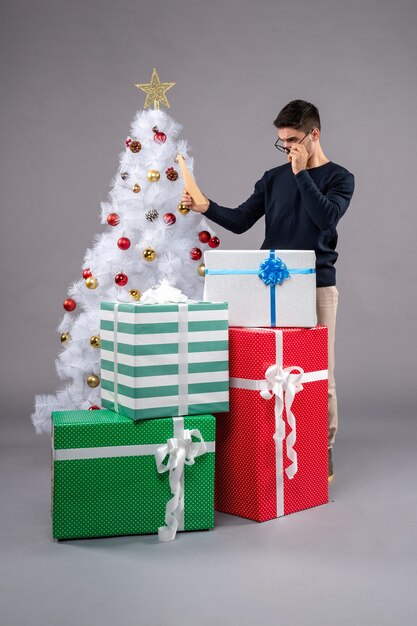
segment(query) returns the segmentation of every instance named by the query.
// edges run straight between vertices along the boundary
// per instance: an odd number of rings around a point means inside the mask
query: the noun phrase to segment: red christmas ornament
[[[190,255],[191,259],[196,261],[200,259],[202,255],[202,251],[199,248],[195,247],[190,250]]]
[[[110,213],[107,217],[107,221],[110,226],[115,226],[119,224],[120,223],[120,219],[118,214],[116,213]]]
[[[64,301],[63,306],[66,311],[70,312],[74,311],[77,305],[74,299],[69,298]]]
[[[89,268],[85,268],[84,270],[83,268],[82,275],[83,279],[86,279],[92,276],[92,273],[90,269]]]
[[[167,213],[163,215],[163,220],[166,225],[173,225],[176,221],[176,216],[172,213]]]
[[[128,281],[128,276],[123,273],[118,273],[115,277],[115,282],[118,286],[122,286],[126,285]]]
[[[127,237],[120,237],[117,243],[118,247],[122,250],[126,250],[130,248],[131,242]]]
[[[154,134],[154,141],[157,143],[165,143],[165,142],[167,138],[166,134],[161,131],[160,132],[156,126],[154,126],[152,130],[153,130]]]
[[[198,234],[198,238],[201,243],[205,243],[205,244],[209,242],[211,238],[211,236],[209,232],[204,230],[205,231],[200,231]]]
[[[220,242],[220,241],[218,237],[214,236],[209,240],[208,245],[212,248],[216,248],[219,246]]]
[[[91,405],[93,406],[90,406],[88,410],[100,410],[100,407],[96,405]]]

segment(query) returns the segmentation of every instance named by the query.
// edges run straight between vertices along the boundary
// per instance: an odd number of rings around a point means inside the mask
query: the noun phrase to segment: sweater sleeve
[[[229,208],[221,206],[210,199],[209,209],[205,212],[204,216],[230,231],[236,234],[240,234],[251,228],[259,218],[263,216],[265,212],[265,190],[264,177],[255,184],[254,193],[244,202],[236,208]]]
[[[301,195],[303,204],[311,218],[320,230],[324,231],[335,227],[340,219],[346,211],[348,207],[354,191],[354,176],[348,171],[335,177],[335,178],[327,192],[323,194],[309,175],[308,170],[302,170],[294,176]]]

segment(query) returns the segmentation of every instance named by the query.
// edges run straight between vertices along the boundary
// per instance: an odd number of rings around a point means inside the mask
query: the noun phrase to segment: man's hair
[[[278,129],[288,127],[307,132],[315,128],[321,129],[320,118],[318,109],[315,105],[303,100],[293,100],[286,105],[279,113],[273,123]]]

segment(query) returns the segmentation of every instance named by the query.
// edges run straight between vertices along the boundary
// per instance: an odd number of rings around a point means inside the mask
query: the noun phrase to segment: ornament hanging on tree
[[[168,179],[169,180],[173,182],[177,180],[178,178],[178,173],[173,167],[169,167],[166,171],[166,175]]]
[[[195,247],[190,250],[190,256],[192,260],[196,261],[200,259],[202,255],[202,253],[201,249]]]
[[[121,237],[117,242],[118,248],[124,251],[129,249],[131,245],[131,240],[126,237]]]
[[[154,169],[148,170],[147,177],[149,181],[150,182],[158,182],[160,178],[160,174],[158,170]]]
[[[127,137],[127,138],[124,143],[126,144],[124,145],[128,148],[132,142],[132,139],[129,137]]]
[[[74,311],[77,305],[74,299],[70,298],[69,298],[64,301],[63,306],[66,311],[70,312]]]
[[[167,213],[163,215],[163,220],[166,225],[171,225],[175,224],[176,220],[176,218],[174,214],[172,213]]]
[[[202,263],[197,267],[197,271],[198,275],[204,277],[205,275],[205,265],[206,264]]]
[[[100,336],[98,335],[93,335],[90,339],[90,345],[94,348],[100,348]]]
[[[92,388],[96,388],[100,383],[100,378],[97,376],[93,374],[89,376],[88,377],[86,381],[88,386]]]
[[[154,208],[148,210],[145,215],[146,219],[151,222],[155,221],[158,217],[159,215],[158,211]]]
[[[71,338],[70,333],[68,331],[61,334],[60,339],[61,343],[65,343],[69,341]]]
[[[201,243],[208,243],[211,238],[209,231],[203,230],[198,233],[198,238]]]
[[[125,286],[128,282],[128,276],[125,274],[121,272],[117,274],[114,279],[116,284],[121,287],[121,286]]]
[[[119,224],[120,223],[120,219],[118,214],[116,213],[110,213],[107,217],[107,223],[111,226],[115,226]]]
[[[157,126],[155,126],[151,129],[154,133],[154,141],[157,143],[162,144],[160,143],[165,143],[167,138],[166,134],[158,130]]]
[[[132,189],[133,192],[135,193],[139,193],[141,190],[141,188],[139,184],[137,183],[135,183]]]
[[[208,243],[209,247],[213,248],[217,248],[219,246],[220,242],[219,238],[215,236],[213,238],[212,236]]]
[[[135,289],[131,289],[129,292],[129,294],[133,299],[137,301],[140,299],[141,295],[139,291]]]
[[[98,281],[95,277],[91,276],[87,278],[85,282],[86,287],[90,289],[96,289],[98,286]]]
[[[82,276],[85,280],[90,277],[92,276],[92,272],[91,272],[90,268],[84,268],[82,272]]]
[[[154,261],[156,257],[156,253],[154,249],[153,248],[149,246],[143,252],[143,256],[146,261]]]
[[[120,175],[123,181],[126,181],[129,177],[129,173],[126,171],[122,171]]]
[[[190,210],[185,204],[181,203],[178,206],[178,211],[183,215],[187,215],[190,211]]]
[[[129,147],[133,154],[134,153],[139,153],[142,148],[142,146],[140,142],[136,140],[137,141],[131,141],[131,144],[130,142]]]

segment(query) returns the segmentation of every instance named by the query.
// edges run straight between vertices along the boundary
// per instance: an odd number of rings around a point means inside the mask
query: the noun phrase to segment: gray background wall
[[[118,163],[118,155],[135,111],[143,107],[145,95],[134,88],[134,82],[147,82],[155,65],[162,81],[176,81],[176,87],[169,92],[172,116],[184,126],[183,135],[193,146],[198,181],[205,193],[231,207],[246,198],[263,172],[283,161],[273,146],[276,132],[271,123],[281,107],[293,98],[309,99],[320,107],[323,122],[322,143],[327,156],[351,170],[356,175],[356,192],[351,207],[339,226],[338,288],[341,293],[337,342],[337,374],[343,418],[361,420],[364,415],[401,417],[414,414],[416,297],[415,228],[416,129],[417,5],[414,0],[314,0],[165,1],[101,0],[16,0],[3,4],[1,20],[1,261],[1,398],[3,419],[28,420],[35,392],[53,392],[59,383],[53,367],[60,340],[54,330],[61,318],[67,287],[79,274],[84,253],[101,227],[98,220],[100,201],[105,200]],[[223,248],[258,248],[262,240],[262,223],[241,237],[219,230]]]
[[[225,625],[281,624],[410,626],[416,623],[416,510],[415,345],[416,309],[415,216],[417,65],[417,3],[413,0],[205,0],[153,0],[2,0],[0,20],[1,157],[0,178],[1,357],[0,400],[1,565],[0,590],[3,623],[12,626],[172,624]],[[338,287],[341,295],[337,339],[337,371],[341,424],[335,451],[336,477],[330,489],[331,504],[261,525],[218,513],[214,532],[182,534],[173,544],[158,545],[155,535],[54,543],[50,539],[49,437],[36,437],[29,420],[34,393],[54,391],[59,383],[53,367],[60,341],[56,331],[68,285],[78,277],[86,248],[100,229],[99,202],[105,200],[131,120],[145,100],[133,83],[147,82],[155,65],[162,80],[178,83],[170,92],[171,115],[184,126],[183,135],[193,144],[198,182],[213,199],[234,206],[247,197],[261,173],[283,161],[275,148],[272,121],[281,107],[292,98],[306,98],[319,105],[323,122],[323,144],[326,154],[356,175],[355,199],[339,227]],[[262,240],[261,223],[241,238],[220,231],[223,248],[257,248]]]

